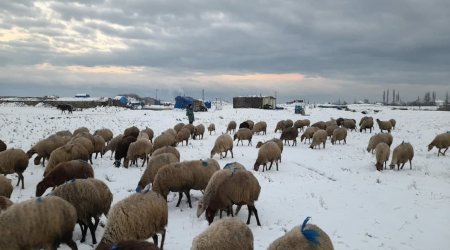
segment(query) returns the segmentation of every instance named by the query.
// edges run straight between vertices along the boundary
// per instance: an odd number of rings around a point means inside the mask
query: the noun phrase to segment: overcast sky
[[[119,93],[133,92],[143,96],[155,96],[158,89],[158,98],[173,100],[176,95],[183,94],[201,98],[201,89],[205,90],[206,100],[218,97],[228,98],[239,95],[277,95],[281,101],[301,98],[313,101],[345,100],[350,101],[367,98],[373,101],[381,100],[383,89],[399,89],[402,100],[413,100],[427,91],[436,91],[438,98],[443,99],[450,86],[450,0],[389,0],[367,1],[356,0],[292,1],[237,1],[189,0],[182,1],[164,0],[126,0],[38,1],[22,0],[18,1],[0,1],[0,95],[40,96],[47,95],[72,96],[78,93],[88,93],[92,96],[113,96]]]

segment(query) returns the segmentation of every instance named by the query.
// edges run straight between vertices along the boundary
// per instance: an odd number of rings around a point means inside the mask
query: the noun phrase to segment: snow
[[[269,125],[267,135],[254,135],[253,146],[240,145],[234,148],[234,158],[219,159],[218,154],[214,157],[222,167],[228,162],[237,161],[241,163],[256,176],[261,186],[261,193],[256,205],[262,226],[258,227],[253,216],[249,226],[253,232],[255,249],[266,249],[271,242],[295,226],[300,224],[308,216],[312,217],[311,223],[319,225],[332,239],[335,249],[448,249],[450,245],[450,215],[450,150],[445,157],[437,157],[437,149],[427,152],[427,146],[437,134],[450,130],[450,112],[407,110],[393,110],[387,107],[366,105],[348,105],[353,112],[333,109],[311,108],[309,117],[294,114],[294,106],[288,106],[283,110],[234,109],[229,105],[224,105],[222,111],[212,108],[209,112],[195,113],[195,125],[201,123],[207,126],[212,122],[216,125],[217,132],[210,135],[206,132],[203,140],[190,140],[188,146],[178,146],[182,160],[207,158],[217,136],[224,132],[229,121],[234,120],[239,122],[250,119],[256,122],[263,120]],[[375,157],[365,149],[372,133],[349,132],[346,145],[331,145],[328,140],[325,149],[310,150],[307,144],[299,142],[297,146],[285,146],[279,171],[254,172],[252,168],[258,152],[255,146],[258,141],[279,137],[280,133],[273,133],[277,121],[284,119],[309,119],[313,122],[341,117],[353,118],[359,121],[362,116],[361,111],[368,111],[369,115],[382,120],[397,119],[397,126],[392,132],[394,139],[392,148],[404,141],[411,142],[415,151],[412,171],[407,163],[402,171],[386,170],[378,173],[374,167]],[[1,123],[0,138],[10,147],[21,148],[26,151],[39,140],[59,130],[73,130],[83,125],[93,131],[104,127],[110,128],[116,135],[132,124],[142,129],[147,126],[154,130],[156,135],[179,122],[188,122],[183,110],[131,110],[114,107],[102,107],[74,112],[72,116],[63,114],[57,109],[43,106],[33,107],[7,104],[0,106],[0,117]],[[198,191],[191,192],[194,209],[189,208],[184,197],[179,208],[175,207],[177,193],[168,195],[169,217],[165,245],[165,249],[189,249],[193,238],[208,227],[205,217],[196,218],[196,205],[202,194]],[[115,196],[113,204],[133,193],[144,169],[134,166],[128,169],[114,168],[109,152],[102,158],[94,159],[95,177],[106,182]],[[41,180],[44,169],[31,161],[25,173],[25,190],[15,187],[11,198],[14,203],[34,197],[36,184]],[[85,243],[80,243],[81,233],[77,225],[73,236],[80,249],[92,249],[90,233]],[[247,209],[243,208],[237,217],[246,222]],[[96,233],[99,241],[104,231],[100,226]],[[17,175],[7,175],[16,183]],[[63,244],[60,249],[69,249]],[[102,216],[102,220],[105,224],[107,219]]]

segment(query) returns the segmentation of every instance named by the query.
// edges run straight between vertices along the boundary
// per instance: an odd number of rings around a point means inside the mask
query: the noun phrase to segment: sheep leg
[[[164,228],[161,234],[161,244],[160,249],[163,250],[163,247],[165,239],[166,230]]]
[[[91,219],[89,217],[88,226],[91,233],[92,241],[93,244],[96,244],[97,243],[95,234],[96,228],[97,227],[93,224],[92,223]],[[85,231],[85,236],[87,232],[87,228]]]
[[[273,161],[270,161],[270,165],[268,170],[271,170],[272,164],[273,166]]]
[[[157,234],[154,234],[152,237],[153,240],[155,245],[158,246],[158,238]]]
[[[178,202],[177,201],[176,207],[179,207],[183,194],[183,192],[177,192],[179,193],[179,197]]]
[[[19,186],[20,180],[22,183],[22,189],[24,189],[24,177],[22,173],[18,173],[18,181],[16,186]]]
[[[248,218],[246,223],[247,225],[250,224],[251,214],[252,216],[253,211],[250,205],[247,205],[248,209]]]
[[[89,155],[89,160],[91,164],[93,164],[92,159],[92,154]]]
[[[242,206],[242,205],[237,205],[237,209],[236,209],[236,212],[235,215],[237,215],[239,212]],[[231,212],[233,212],[231,211]],[[233,214],[233,213],[232,214]]]
[[[447,147],[442,154],[444,157],[445,155],[445,154],[449,147]]]
[[[82,236],[80,242],[85,242],[85,239],[87,231],[87,226],[83,223],[79,221],[78,223],[80,227],[82,234]]]
[[[233,156],[233,152],[231,148],[230,150],[232,158],[235,158]]]
[[[403,164],[402,164],[400,169],[404,169],[403,168],[405,164],[404,162]]]
[[[261,226],[257,210],[255,206],[251,206],[251,208],[252,208],[255,215],[257,221],[257,225],[260,226]]]
[[[185,191],[186,196],[187,196],[189,207],[192,208],[190,194],[190,190],[186,190],[188,191]]]
[[[278,172],[278,161],[275,161],[276,165],[276,169]]]
[[[412,160],[409,160],[410,166],[411,171],[412,169]]]

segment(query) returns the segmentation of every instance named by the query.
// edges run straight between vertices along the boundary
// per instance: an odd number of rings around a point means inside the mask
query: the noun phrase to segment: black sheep
[[[126,157],[129,146],[131,143],[136,141],[137,139],[136,137],[132,136],[126,136],[121,139],[118,144],[115,153],[115,159],[114,166],[116,167],[120,167],[121,163],[121,159]]]

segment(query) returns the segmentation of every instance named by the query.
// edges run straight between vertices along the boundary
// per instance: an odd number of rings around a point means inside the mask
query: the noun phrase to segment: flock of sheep
[[[196,125],[179,123],[156,136],[151,128],[141,130],[135,126],[125,129],[123,133],[114,137],[110,129],[101,129],[91,133],[85,126],[74,131],[60,131],[36,143],[26,152],[21,149],[7,149],[7,145],[0,139],[0,173],[5,175],[16,173],[18,177],[17,187],[22,182],[21,189],[26,188],[23,173],[28,167],[29,160],[35,155],[34,164],[45,166],[44,176],[36,187],[36,198],[14,204],[9,199],[13,190],[11,181],[0,174],[0,249],[56,248],[60,243],[65,243],[72,249],[78,249],[71,236],[77,222],[80,226],[82,234],[81,242],[85,242],[88,228],[93,244],[97,244],[95,233],[102,215],[107,216],[106,229],[96,249],[159,249],[163,248],[168,217],[167,195],[171,192],[178,192],[177,208],[184,195],[192,209],[190,190],[200,190],[204,192],[197,208],[198,218],[204,213],[210,227],[192,241],[192,249],[253,249],[253,234],[246,224],[234,217],[245,204],[248,209],[247,225],[254,214],[257,225],[261,225],[255,204],[262,190],[253,173],[237,162],[228,163],[222,168],[213,157],[218,153],[220,158],[233,157],[234,140],[243,145],[244,140],[251,146],[254,133],[266,134],[267,124],[263,120],[256,123],[247,119],[238,126],[234,120],[230,122],[225,133],[217,136],[209,158],[202,160],[180,161],[180,154],[176,147],[188,144],[190,139],[203,139],[206,128],[210,135],[216,129],[213,123],[206,127],[202,124]],[[277,168],[282,159],[283,145],[295,146],[301,131],[300,142],[309,140],[311,149],[325,147],[328,138],[332,144],[347,142],[348,131],[356,130],[356,120],[340,118],[312,123],[308,120],[283,120],[277,123],[274,132],[282,131],[280,137],[257,143],[258,153],[252,170],[257,171],[262,164],[262,171],[270,170],[274,162]],[[114,166],[127,168],[142,158],[142,166],[147,165],[137,185],[135,193],[111,206],[114,195],[105,183],[95,178],[92,158],[111,150],[111,159],[114,155]],[[330,237],[318,227],[309,223],[307,217],[302,225],[297,226],[272,243],[268,249],[333,249]],[[384,170],[389,159],[393,137],[390,132],[395,128],[396,120],[382,121],[375,119],[382,133],[373,135],[368,142],[367,152],[375,152],[376,170]],[[411,167],[414,151],[411,144],[403,142],[393,149],[390,167],[400,169],[409,161]],[[445,153],[450,146],[450,133],[441,133],[428,146],[428,150],[438,147],[438,156]],[[374,129],[373,117],[363,117],[359,124],[360,132]],[[213,222],[216,215],[222,216],[222,212],[232,216]],[[49,195],[41,197],[49,188],[54,188]],[[153,237],[154,245],[144,240]],[[160,244],[158,234],[162,234]],[[237,206],[233,212],[233,205]]]

